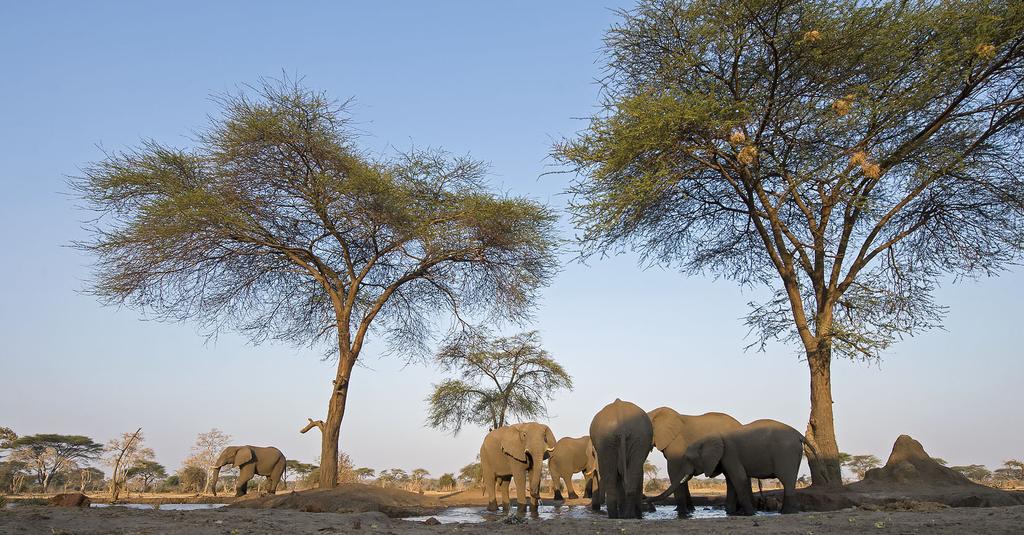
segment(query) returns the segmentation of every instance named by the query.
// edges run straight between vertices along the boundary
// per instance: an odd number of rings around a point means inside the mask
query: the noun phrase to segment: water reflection
[[[489,512],[483,507],[451,507],[436,515],[404,518],[410,521],[424,521],[432,516],[442,523],[475,523],[501,520],[507,515],[502,512]],[[593,520],[606,519],[606,512],[593,512],[589,506],[566,506],[540,505],[537,516],[528,518],[544,520],[559,518],[588,519]],[[674,505],[662,505],[656,507],[656,512],[644,513],[644,520],[669,520],[678,518]],[[698,506],[690,518],[696,519],[725,517],[726,513],[723,508],[707,506]],[[779,513],[758,512],[758,516],[767,515],[774,515]]]

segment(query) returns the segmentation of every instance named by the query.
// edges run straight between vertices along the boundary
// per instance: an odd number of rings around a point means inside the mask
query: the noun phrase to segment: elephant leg
[[[585,479],[584,488],[584,498],[592,498],[594,491],[594,477],[588,477],[584,474]]]
[[[641,503],[643,499],[643,475],[642,466],[646,455],[638,461],[639,466],[627,466],[623,479],[623,488],[624,490],[622,502],[624,508],[622,518],[638,519],[642,517],[642,512]]]
[[[726,482],[726,495],[725,508],[727,515],[732,515],[736,513],[737,509],[736,491],[731,481],[727,477]]]
[[[788,474],[784,477],[779,478],[783,488],[783,498],[781,510],[781,514],[788,514],[800,512],[797,502],[796,491],[796,473],[795,470],[792,474]]]
[[[495,495],[496,475],[487,463],[482,463],[482,479],[486,495],[488,499],[487,511],[496,512],[498,508]]]
[[[251,463],[240,468],[238,478],[236,484],[236,490],[235,497],[246,495],[247,491],[248,483],[255,475],[255,463]]]
[[[525,468],[517,468],[513,473],[513,479],[516,485],[517,509],[517,516],[523,516],[528,508],[526,492],[528,483],[527,474]]]
[[[501,505],[502,509],[507,515],[510,511],[509,484],[511,480],[511,476],[502,476],[497,483],[498,488],[499,488],[502,500]]]
[[[737,461],[731,461],[727,462],[723,461],[723,467],[727,482],[731,482],[735,492],[736,496],[737,507],[736,514],[748,516],[755,514],[755,510],[753,504],[753,496],[750,484],[750,480],[743,466]]]
[[[565,479],[565,484],[568,491],[568,497],[571,499],[578,499],[579,495],[576,493],[575,488],[573,482],[573,475],[575,474],[570,473]]]
[[[621,474],[615,474],[613,483],[607,488],[606,503],[609,518],[617,519],[622,517],[623,507],[622,499],[623,500],[625,491]]]
[[[599,484],[598,488],[594,491],[591,497],[591,509],[594,511],[600,511],[602,504],[605,500],[605,484]]]
[[[280,482],[285,469],[285,460],[281,459],[274,467],[269,476],[268,493],[272,495],[276,493],[277,488]]]
[[[561,492],[561,474],[554,470],[550,470],[551,474],[551,483],[553,491],[553,499],[556,501],[564,501],[564,498]]]

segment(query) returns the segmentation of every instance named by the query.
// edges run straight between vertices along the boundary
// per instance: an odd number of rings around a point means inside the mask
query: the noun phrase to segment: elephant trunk
[[[673,484],[661,494],[655,497],[646,497],[645,500],[649,502],[654,502],[659,501],[664,499],[678,490],[681,486],[686,484],[691,479],[692,475],[688,475],[680,481]]]
[[[217,496],[217,484],[219,477],[221,466],[211,466],[212,473],[210,479],[210,488],[211,486],[213,496]]]

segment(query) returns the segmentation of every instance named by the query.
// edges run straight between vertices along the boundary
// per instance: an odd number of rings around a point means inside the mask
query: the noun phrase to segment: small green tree
[[[438,486],[440,490],[445,491],[450,491],[455,489],[457,482],[453,473],[443,473],[438,480]]]
[[[167,477],[166,469],[162,464],[150,459],[138,459],[131,465],[125,473],[126,480],[138,480],[141,484],[141,488],[143,492],[150,492],[153,482]]]
[[[843,465],[850,469],[856,476],[858,480],[862,480],[868,470],[881,466],[881,462],[879,458],[873,455],[850,455],[847,459],[843,461]]]
[[[183,492],[193,492],[198,494],[205,489],[207,482],[207,469],[193,465],[185,465],[177,473],[180,483],[180,487]]]
[[[537,292],[556,272],[554,225],[558,217],[533,200],[496,195],[484,185],[485,164],[435,151],[415,151],[389,159],[374,159],[354,148],[344,109],[322,94],[287,81],[262,83],[249,93],[218,98],[224,112],[196,137],[196,147],[185,151],[150,142],[136,150],[110,154],[71,183],[89,208],[99,213],[89,240],[77,244],[96,257],[95,279],[90,287],[106,304],[134,306],[169,320],[193,320],[212,333],[225,328],[240,330],[257,343],[269,338],[323,347],[337,358],[325,420],[309,420],[321,433],[320,488],[336,486],[339,437],[353,370],[371,330],[385,338],[397,352],[424,355],[445,310],[457,316],[525,320]]]
[[[357,478],[360,482],[364,482],[373,479],[377,473],[374,469],[366,467],[355,468],[355,473]]]
[[[410,483],[413,487],[409,490],[413,490],[422,493],[425,480],[427,479],[430,473],[428,470],[421,468],[415,468],[410,474]]]
[[[449,379],[435,385],[432,394],[427,400],[429,404],[428,425],[457,434],[465,424],[488,425],[492,430],[506,425],[510,418],[529,420],[547,415],[545,400],[551,400],[555,390],[572,388],[572,379],[563,367],[541,348],[539,334],[534,331],[508,337],[492,337],[482,332],[467,332],[442,347],[435,359],[442,370],[460,375],[459,379]]]
[[[897,340],[941,324],[946,309],[932,300],[932,292],[946,277],[993,275],[1020,260],[1024,247],[1024,185],[1019,172],[1024,163],[1024,4],[997,0],[914,2],[878,0],[642,0],[605,34],[607,75],[603,80],[602,107],[582,134],[555,147],[555,155],[580,177],[570,185],[572,219],[580,230],[584,256],[637,250],[641,263],[671,266],[689,274],[709,274],[766,290],[770,297],[753,305],[746,321],[758,338],[755,348],[778,338],[795,344],[807,364],[810,379],[809,462],[814,485],[842,485],[833,411],[831,364],[835,357],[876,360]]]
[[[459,472],[458,480],[464,487],[469,488],[478,486],[482,484],[482,465],[478,462],[474,462],[462,467]]]

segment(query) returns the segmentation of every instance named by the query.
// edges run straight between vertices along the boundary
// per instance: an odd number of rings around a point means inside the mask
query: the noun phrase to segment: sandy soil
[[[529,520],[521,526],[500,523],[431,525],[389,518],[381,512],[358,513],[311,513],[282,509],[224,509],[201,511],[132,510],[120,508],[86,509],[24,506],[0,511],[0,534],[50,534],[79,535],[116,533],[123,534],[163,534],[186,533],[221,535],[287,533],[312,534],[348,533],[353,532],[403,534],[459,533],[472,535],[490,533],[541,533],[564,534],[585,532],[604,535],[690,533],[729,533],[752,532],[764,534],[884,533],[895,534],[926,533],[1020,533],[1024,524],[1024,506],[992,508],[938,508],[930,511],[906,512],[853,510],[768,517],[739,517],[716,519],[655,521],[581,519]]]

